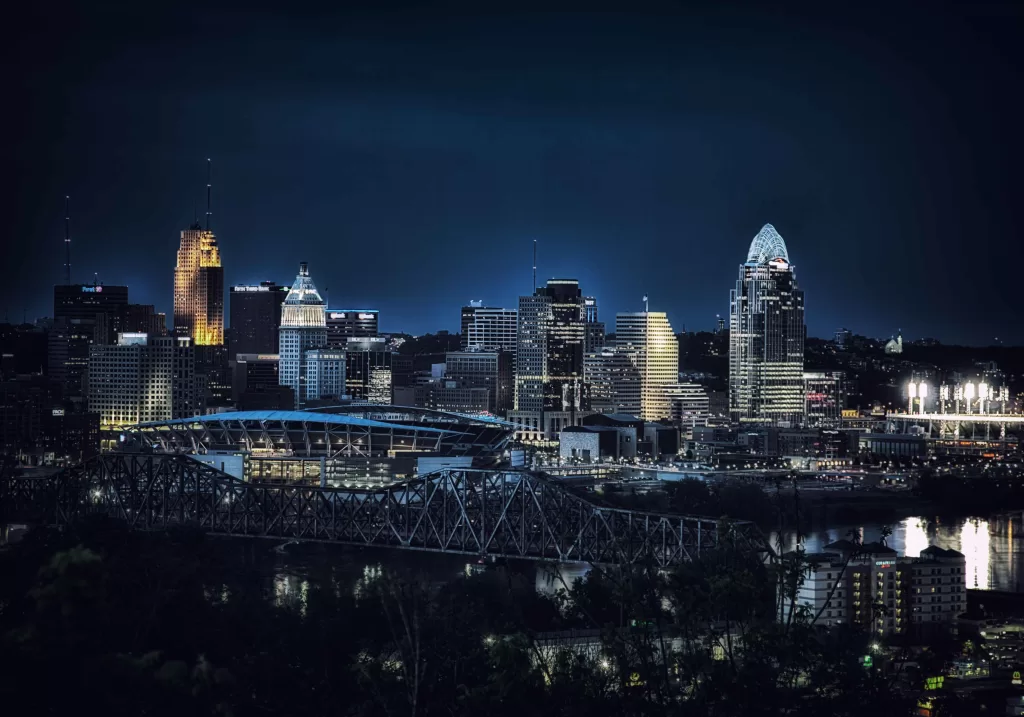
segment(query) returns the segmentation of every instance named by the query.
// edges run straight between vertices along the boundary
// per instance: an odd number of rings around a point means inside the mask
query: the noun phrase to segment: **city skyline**
[[[63,281],[64,196],[70,195],[72,280],[132,286],[132,298],[171,315],[168,269],[180,230],[204,204],[203,160],[214,159],[215,223],[228,285],[288,280],[284,268],[308,260],[335,304],[379,308],[384,331],[458,330],[458,308],[473,299],[508,308],[531,286],[533,240],[539,243],[539,279],[573,275],[613,313],[640,310],[644,293],[679,329],[708,328],[729,309],[719,287],[732,280],[734,257],[760,225],[771,221],[799,255],[810,335],[826,337],[842,325],[869,336],[935,337],[946,343],[1024,343],[1011,282],[993,280],[994,269],[1015,262],[1018,230],[1013,198],[1020,195],[1024,140],[1013,124],[1021,100],[1008,91],[1024,64],[1013,30],[1022,28],[1020,16],[989,7],[920,8],[898,3],[887,6],[884,24],[868,9],[808,7],[783,18],[762,7],[671,9],[608,15],[336,10],[313,20],[276,10],[242,15],[213,6],[95,8],[43,14],[11,47],[27,71],[11,88],[17,112],[12,171],[18,179],[5,265],[35,270],[15,273],[0,287],[0,309],[15,320],[47,315],[46,286]]]

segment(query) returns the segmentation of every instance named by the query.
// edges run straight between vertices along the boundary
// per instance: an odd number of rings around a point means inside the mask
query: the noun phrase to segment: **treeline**
[[[544,715],[818,715],[908,714],[912,704],[883,669],[862,666],[868,637],[855,631],[815,632],[799,612],[788,622],[777,621],[776,567],[728,547],[670,573],[644,568],[610,570],[597,568],[553,598],[537,594],[532,581],[502,570],[440,584],[385,572],[367,576],[354,591],[328,579],[311,582],[300,607],[278,607],[265,594],[263,577],[244,563],[227,561],[200,532],[132,533],[116,522],[93,521],[65,534],[42,530],[0,553],[0,702],[10,714],[181,715]],[[592,650],[557,635],[593,635]]]

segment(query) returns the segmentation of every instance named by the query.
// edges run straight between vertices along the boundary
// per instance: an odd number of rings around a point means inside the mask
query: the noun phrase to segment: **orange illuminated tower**
[[[208,160],[207,204],[206,227],[202,227],[197,220],[188,230],[182,231],[175,270],[174,293],[174,329],[176,335],[192,337],[196,346],[219,346],[224,344],[224,293],[223,270],[216,238],[210,227],[210,165]]]

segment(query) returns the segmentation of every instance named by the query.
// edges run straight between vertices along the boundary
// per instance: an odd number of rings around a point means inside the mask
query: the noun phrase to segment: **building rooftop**
[[[783,239],[771,224],[765,224],[752,241],[748,252],[747,263],[758,264],[765,264],[778,258],[790,264],[786,245]]]

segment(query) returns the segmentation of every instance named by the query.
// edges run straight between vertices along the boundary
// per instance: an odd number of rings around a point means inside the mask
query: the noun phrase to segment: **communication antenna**
[[[536,274],[537,270],[537,241],[536,238],[533,242],[533,291],[535,295],[537,288]]]
[[[69,196],[66,195],[65,200],[65,238],[64,236],[66,258],[65,263],[65,285],[70,285],[71,283],[70,238]]]
[[[649,298],[647,294],[643,295],[643,299],[645,306],[645,313],[649,313]]]
[[[206,223],[206,230],[210,232],[211,218],[212,213],[211,208],[211,159],[207,158],[207,200]]]

